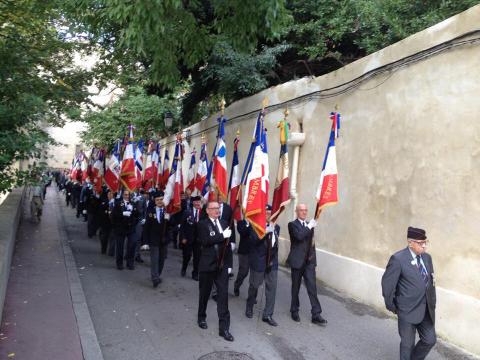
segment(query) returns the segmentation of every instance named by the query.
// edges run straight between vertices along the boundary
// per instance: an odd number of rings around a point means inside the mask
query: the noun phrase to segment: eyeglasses
[[[427,246],[429,242],[428,240],[410,240],[413,242],[421,246]]]

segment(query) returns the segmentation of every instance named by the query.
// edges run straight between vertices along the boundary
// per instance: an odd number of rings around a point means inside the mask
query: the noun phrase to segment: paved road
[[[208,330],[201,330],[196,324],[196,316],[198,296],[198,282],[180,276],[180,252],[170,248],[163,276],[163,282],[157,289],[153,289],[149,280],[148,262],[139,266],[133,271],[115,269],[113,258],[100,254],[100,245],[97,236],[89,240],[86,235],[86,223],[74,217],[74,211],[61,206],[69,241],[72,248],[89,308],[104,357],[108,360],[143,360],[160,359],[195,360],[206,354],[219,351],[234,351],[247,354],[254,360],[282,359],[286,360],[331,359],[384,360],[397,359],[399,340],[395,320],[387,317],[330,289],[321,288],[320,299],[329,325],[324,329],[310,323],[310,308],[305,288],[301,289],[301,324],[294,323],[289,317],[290,281],[288,271],[282,270],[279,274],[275,318],[280,325],[275,329],[261,322],[262,297],[256,307],[253,320],[244,316],[246,293],[246,283],[242,287],[240,297],[234,297],[230,286],[231,333],[236,337],[233,343],[227,342],[218,336],[218,324],[215,303],[210,301],[208,311]],[[447,359],[474,359],[457,351],[440,342],[428,358],[432,360]]]

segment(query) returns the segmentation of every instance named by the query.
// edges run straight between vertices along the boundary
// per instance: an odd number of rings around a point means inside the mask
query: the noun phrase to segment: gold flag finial
[[[225,107],[226,103],[224,98],[222,95],[222,98],[219,104],[221,112],[222,117],[224,114]]]
[[[265,97],[262,102],[262,110],[265,110],[266,106],[267,108],[269,104],[269,101],[267,97]]]
[[[286,107],[284,111],[285,120],[286,120],[289,114],[288,108]]]
[[[240,130],[241,129],[237,128],[236,136],[239,137],[240,137]]]
[[[339,107],[338,103],[337,105],[336,103],[334,108],[337,113],[339,108]]]
[[[206,143],[206,135],[204,131],[201,135],[201,141],[202,143]]]

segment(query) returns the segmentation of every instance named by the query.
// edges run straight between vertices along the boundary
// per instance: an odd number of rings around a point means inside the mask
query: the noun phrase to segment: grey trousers
[[[151,271],[151,280],[156,281],[160,279],[160,276],[163,270],[165,260],[166,256],[166,246],[165,245],[161,246],[150,246],[150,255],[151,263],[150,261]]]
[[[249,271],[249,265],[248,254],[238,254],[238,271],[236,279],[234,285],[234,289],[239,289],[241,286],[246,276],[248,275]]]
[[[252,308],[256,300],[258,289],[265,279],[265,298],[266,296],[265,306],[263,312],[263,317],[273,316],[276,295],[277,281],[277,276],[278,270],[273,269],[269,272],[262,272],[250,271],[249,284],[247,303],[247,309],[248,307]]]
[[[429,314],[428,310],[426,310],[424,319],[418,324],[412,324],[398,318],[398,328],[401,339],[400,348],[400,360],[423,360],[425,358],[436,343],[436,336],[435,329]],[[415,339],[416,331],[418,331],[420,339],[415,346]]]

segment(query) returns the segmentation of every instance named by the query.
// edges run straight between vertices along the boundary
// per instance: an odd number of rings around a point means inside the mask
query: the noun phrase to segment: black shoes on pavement
[[[238,297],[239,295],[239,288],[235,287],[234,290],[234,295]]]
[[[207,329],[208,327],[207,322],[204,320],[199,320],[198,322],[198,326],[202,329]]]
[[[153,285],[153,288],[157,288],[160,283],[161,283],[161,279],[156,279],[158,280],[154,280],[152,281]]]
[[[265,322],[271,326],[275,326],[274,327],[278,326],[278,323],[274,320],[272,316],[267,316],[262,318],[262,321]]]
[[[320,314],[313,316],[311,321],[313,322],[311,323],[321,326],[326,326],[328,322],[327,320],[323,318]]]
[[[291,313],[291,317],[293,321],[294,320],[296,322],[300,322],[300,318],[298,313]]]
[[[230,334],[228,330],[222,330],[224,331],[219,331],[219,336],[223,337],[225,340],[230,341],[234,341],[234,337]]]
[[[252,318],[253,316],[253,308],[249,306],[246,307],[245,316],[248,318]]]
[[[135,257],[135,261],[139,263],[144,263],[144,260],[140,257],[142,256],[138,255]]]

